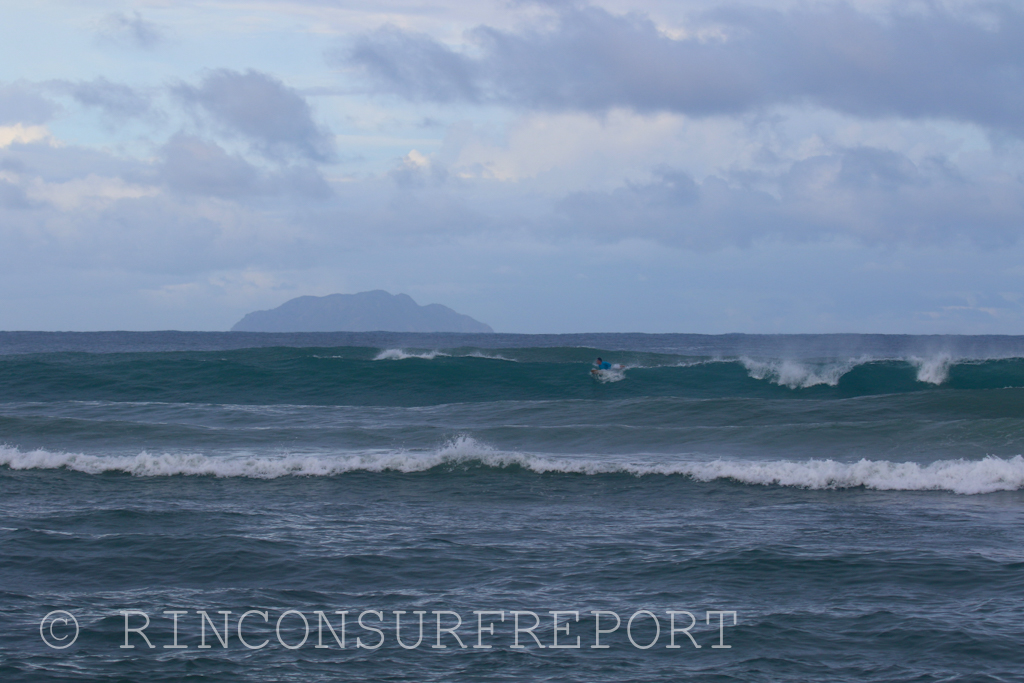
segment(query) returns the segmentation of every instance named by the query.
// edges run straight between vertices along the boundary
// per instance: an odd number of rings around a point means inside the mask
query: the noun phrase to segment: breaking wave
[[[381,351],[372,359],[376,361],[383,360],[403,360],[413,358],[428,360],[432,360],[439,356],[445,357],[449,355],[436,350],[427,352],[416,353],[414,352],[408,352],[402,349],[390,348]]]
[[[385,360],[400,360],[413,359],[432,360],[439,357],[455,357],[474,358],[515,362],[514,359],[508,358],[499,354],[487,353],[478,350],[463,354],[451,352],[444,352],[437,350],[422,352],[416,352],[395,348],[383,349],[375,355],[372,360],[376,361]],[[335,356],[335,358],[341,358],[341,356]]]
[[[593,374],[597,382],[606,383],[618,382],[626,379],[625,371],[629,368],[621,367],[620,368],[604,369],[594,371]]]
[[[514,359],[506,357],[500,354],[492,353],[485,353],[481,351],[474,351],[464,356],[466,357],[493,360],[497,360],[511,362],[519,362]]]
[[[917,381],[936,385],[940,385],[948,380],[950,368],[955,362],[949,355],[944,354],[939,356],[928,358],[911,357],[907,361],[917,368]]]
[[[841,398],[946,389],[970,391],[1024,387],[1024,358],[971,359],[941,354],[900,358],[861,357],[808,359],[679,356],[568,348],[491,350],[468,347],[433,349],[393,348],[315,349],[270,348],[215,352],[71,355],[51,354],[0,357],[0,402],[56,400],[183,403],[404,406],[518,400],[608,399],[655,397]],[[595,383],[590,372],[596,354],[624,367],[625,372],[604,372]]]
[[[140,453],[133,456],[101,456],[41,450],[24,451],[8,446],[0,446],[0,465],[14,470],[62,469],[91,474],[114,472],[140,476],[203,476],[269,479],[290,476],[321,477],[356,472],[414,473],[449,469],[496,469],[519,468],[541,474],[664,476],[683,476],[698,482],[725,480],[748,485],[777,486],[816,490],[863,488],[882,491],[944,491],[969,495],[1024,489],[1024,457],[942,460],[926,464],[863,459],[849,464],[828,459],[754,461],[721,459],[710,461],[642,462],[576,457],[560,457],[496,450],[467,436],[461,436],[432,451],[378,451],[332,455],[238,456],[211,456],[200,454]]]
[[[987,360],[959,359],[947,354],[925,357],[911,356],[904,358],[880,358],[864,356],[840,361],[815,362],[783,359],[760,360],[742,356],[739,361],[752,379],[765,381],[792,389],[805,389],[817,386],[837,387],[841,380],[854,370],[867,366],[898,368],[902,364],[909,364],[915,371],[914,380],[919,383],[939,386],[948,383],[952,368],[961,365],[976,365]],[[986,359],[994,363],[1017,360],[1017,359]]]
[[[739,360],[747,370],[749,376],[754,379],[767,381],[793,389],[809,388],[820,385],[837,386],[841,377],[857,366],[870,361],[866,358],[836,363],[816,365],[793,360],[760,361],[744,357]]]

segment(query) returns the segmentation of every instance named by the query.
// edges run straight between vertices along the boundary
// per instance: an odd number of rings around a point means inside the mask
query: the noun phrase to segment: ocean
[[[574,335],[146,333],[25,333],[0,333],[0,677],[2,681],[735,681],[1018,681],[1024,665],[1024,337],[840,335]],[[591,376],[596,356],[624,367]]]

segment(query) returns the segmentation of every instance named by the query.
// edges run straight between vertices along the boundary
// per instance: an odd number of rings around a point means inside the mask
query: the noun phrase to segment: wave
[[[955,362],[949,354],[942,354],[938,356],[926,358],[911,357],[907,359],[913,366],[917,367],[917,381],[936,385],[940,385],[947,381],[949,377],[950,368]]]
[[[975,461],[961,459],[936,461],[926,464],[863,459],[853,463],[842,463],[831,460],[810,460],[802,462],[776,461],[761,463],[726,461],[721,460],[687,467],[686,474],[699,481],[728,479],[747,484],[772,485],[810,489],[835,489],[862,488],[891,491],[921,491],[938,490],[964,494],[981,494],[1002,491],[1013,491],[1024,488],[1024,457],[1018,455],[1007,459],[991,456]]]
[[[145,452],[132,456],[101,456],[41,450],[23,452],[11,446],[0,446],[0,464],[13,470],[62,469],[90,474],[117,472],[143,477],[170,476],[203,476],[272,479],[283,477],[328,477],[354,472],[384,473],[414,473],[456,468],[521,469],[540,474],[602,475],[624,474],[638,477],[681,476],[697,482],[727,481],[756,486],[777,486],[814,490],[869,489],[883,491],[942,491],[971,495],[1024,489],[1024,457],[999,458],[991,455],[980,460],[941,460],[926,464],[863,459],[852,463],[813,459],[804,461],[775,460],[767,461],[731,460],[655,462],[634,462],[578,457],[557,457],[496,450],[468,436],[461,436],[432,451],[380,451],[331,455],[237,456],[211,456],[200,454],[152,454]]]
[[[463,356],[465,357],[476,358],[490,360],[497,360],[511,362],[519,362],[514,359],[506,357],[500,354],[489,353],[485,353],[481,351],[474,351]]]
[[[119,354],[44,354],[0,357],[0,402],[90,400],[130,402],[408,406],[513,400],[624,399],[647,397],[839,398],[948,389],[967,391],[1024,387],[1024,358],[970,359],[941,354],[902,358],[854,357],[835,359],[796,359],[755,357],[696,357],[564,348],[490,350],[470,347],[427,350],[394,347],[319,349],[278,347],[215,352],[162,352]],[[624,367],[626,373],[606,373],[595,383],[589,372],[596,354]]]
[[[601,383],[607,383],[618,382],[627,378],[625,372],[628,368],[626,367],[617,367],[619,368],[603,369],[597,370],[592,373],[595,379]]]
[[[804,389],[820,385],[837,386],[841,378],[855,367],[871,361],[867,358],[853,359],[837,363],[817,364],[818,365],[788,359],[782,360],[761,361],[741,356],[739,361],[746,369],[751,378],[759,380],[767,380],[772,383],[792,389]]]
[[[864,365],[885,363],[894,364],[904,362],[917,369],[915,377],[917,382],[938,386],[946,383],[950,376],[950,369],[961,364],[974,364],[979,361],[968,359],[956,359],[947,353],[931,357],[875,358],[865,356],[839,361],[816,363],[794,360],[756,360],[745,356],[739,359],[752,379],[763,380],[792,389],[804,389],[821,385],[836,387],[842,378],[854,369]]]
[[[436,350],[427,352],[418,353],[406,351],[402,349],[393,348],[382,350],[372,359],[376,361],[383,360],[404,360],[414,358],[428,360],[432,360],[440,356],[445,357],[450,355]]]
[[[475,350],[468,353],[444,352],[437,350],[422,352],[414,352],[396,348],[382,349],[373,357],[373,361],[386,360],[403,360],[415,358],[425,360],[432,360],[439,357],[472,358],[517,362],[513,359],[494,353],[486,353],[479,350]],[[330,356],[330,358],[347,358],[344,356]]]
[[[917,369],[915,381],[939,386],[948,380],[951,367],[963,362],[946,353],[930,357],[915,356],[887,358],[864,356],[849,359],[818,362],[792,359],[757,359],[746,356],[734,358],[697,359],[648,363],[624,363],[621,368],[600,372],[596,377],[603,383],[625,380],[624,370],[633,368],[692,367],[714,363],[730,363],[739,362],[747,371],[748,377],[793,389],[804,389],[823,385],[833,387],[838,385],[842,377],[855,368],[866,364],[888,362],[905,362]],[[465,353],[454,351],[414,351],[398,348],[381,349],[372,359],[376,361],[416,359],[431,360],[439,357],[448,358],[474,358],[515,362],[520,361],[498,354],[475,350]],[[326,358],[347,358],[344,356],[329,356]]]

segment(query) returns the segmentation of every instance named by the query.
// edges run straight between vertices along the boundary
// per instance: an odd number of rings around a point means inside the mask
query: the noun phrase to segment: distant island
[[[382,289],[354,294],[334,294],[320,297],[302,296],[290,300],[275,309],[251,312],[232,327],[230,331],[259,332],[332,332],[336,331],[443,332],[492,333],[493,329],[489,326],[440,304],[419,305],[406,294],[392,295]]]

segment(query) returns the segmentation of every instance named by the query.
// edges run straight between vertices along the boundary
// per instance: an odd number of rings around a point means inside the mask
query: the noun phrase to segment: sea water
[[[468,681],[1011,681],[1024,672],[1024,337],[593,335],[231,334],[171,333],[0,333],[0,680]],[[596,355],[625,368],[593,377],[589,371]]]

